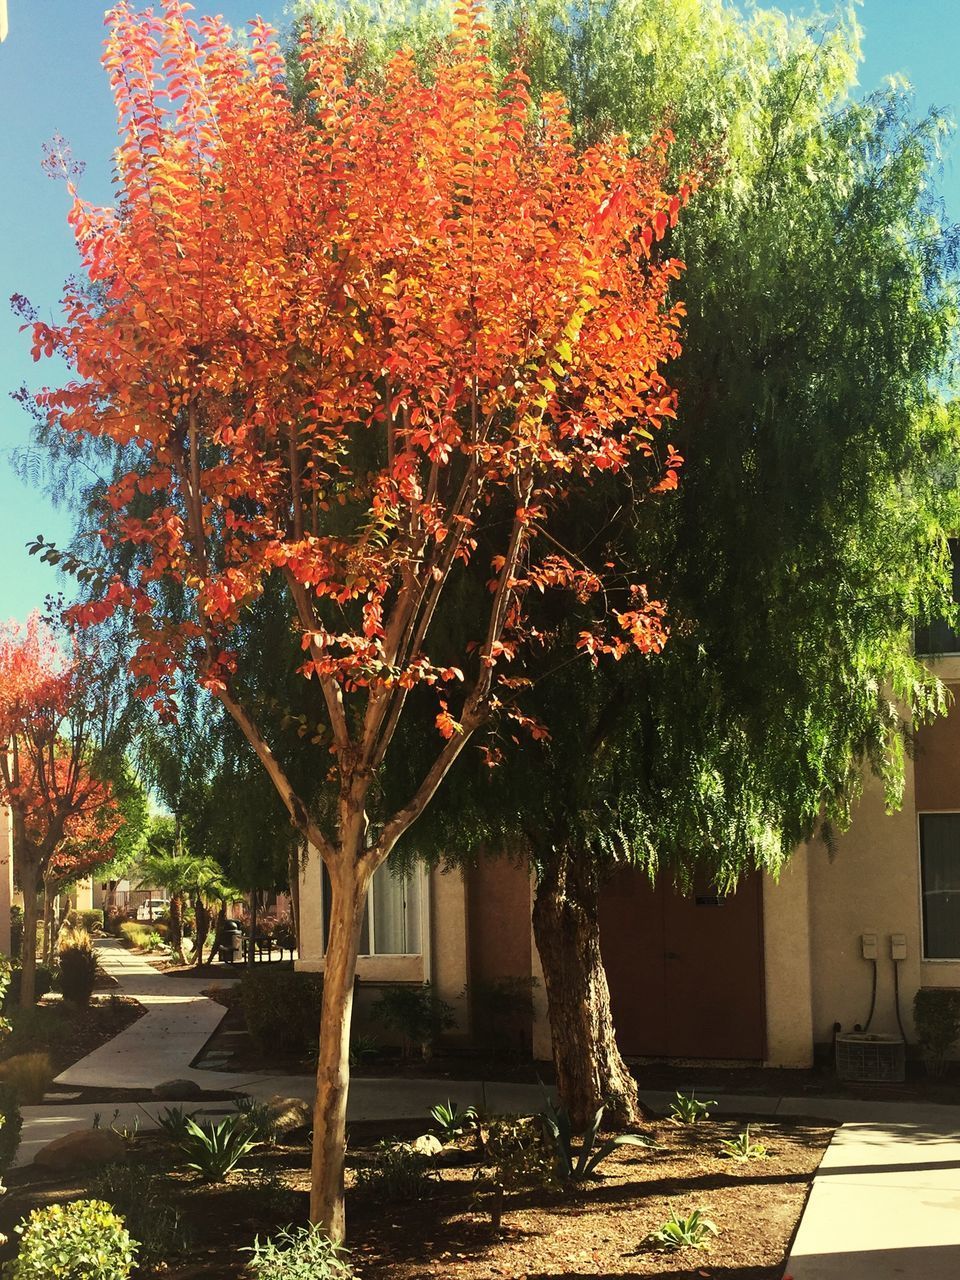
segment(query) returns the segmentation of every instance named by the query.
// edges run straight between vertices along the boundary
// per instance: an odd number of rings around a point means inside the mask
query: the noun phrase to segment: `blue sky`
[[[65,191],[40,171],[42,144],[58,132],[66,136],[76,157],[88,165],[81,185],[86,198],[106,202],[110,199],[109,166],[114,137],[113,106],[99,65],[104,0],[9,0],[10,35],[0,49],[0,171],[3,193],[0,202],[0,564],[0,618],[23,617],[59,585],[53,570],[26,556],[25,543],[40,532],[48,539],[64,540],[68,524],[42,494],[21,484],[9,467],[9,451],[26,443],[30,424],[8,394],[25,382],[32,386],[56,376],[53,364],[33,365],[28,340],[5,302],[14,293],[26,294],[44,317],[54,315],[63,281],[75,267],[74,250],[65,220]],[[864,0],[858,12],[866,33],[861,88],[871,90],[893,71],[905,73],[915,87],[918,112],[934,105],[960,117],[960,0]],[[960,138],[948,142],[941,188],[951,220],[960,221]],[[223,0],[213,7],[237,26],[257,11],[255,0]],[[282,21],[285,0],[261,0],[258,11],[270,21]],[[803,13],[812,5],[781,6]],[[195,0],[196,9],[205,11],[204,0]]]

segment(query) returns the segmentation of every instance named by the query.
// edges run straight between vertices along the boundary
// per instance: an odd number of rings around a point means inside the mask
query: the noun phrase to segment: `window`
[[[917,654],[930,655],[960,653],[960,633],[943,619],[935,619],[924,625],[917,627],[915,635],[915,650]],[[953,567],[952,572],[952,597],[955,602],[960,602],[960,539],[951,539],[949,544]]]
[[[960,813],[920,814],[921,880],[923,924],[923,954],[925,959],[960,959]]]
[[[422,954],[421,901],[422,876],[416,871],[399,876],[392,873],[388,865],[384,865],[375,873],[368,893],[367,904],[362,925],[359,951],[360,955],[418,955]],[[330,881],[324,868],[323,884],[324,949],[328,940],[330,893]]]

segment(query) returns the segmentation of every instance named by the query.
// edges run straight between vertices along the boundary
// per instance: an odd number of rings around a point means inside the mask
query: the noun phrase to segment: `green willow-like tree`
[[[725,886],[753,867],[776,873],[798,843],[820,827],[847,825],[866,769],[881,775],[890,806],[899,803],[904,751],[915,723],[944,709],[944,690],[912,653],[913,621],[949,609],[947,534],[955,529],[958,419],[941,399],[955,351],[955,234],[942,226],[932,191],[944,121],[937,113],[917,119],[906,86],[897,82],[863,100],[853,98],[860,34],[850,11],[816,25],[712,0],[616,0],[602,4],[534,0],[497,6],[493,27],[502,63],[521,57],[537,91],[558,88],[567,96],[581,141],[622,129],[641,146],[655,121],[671,120],[677,173],[697,165],[707,178],[670,244],[687,265],[682,287],[689,315],[677,379],[680,401],[676,441],[686,460],[679,489],[666,503],[629,505],[598,484],[572,504],[563,543],[595,569],[626,546],[654,596],[666,600],[672,635],[662,655],[607,666],[567,661],[586,615],[575,601],[536,617],[545,643],[521,672],[534,682],[519,700],[552,731],[543,747],[497,740],[504,766],[492,773],[469,752],[449,790],[411,833],[408,854],[509,849],[528,857],[537,879],[533,926],[543,965],[560,1090],[578,1125],[603,1101],[620,1122],[638,1118],[636,1089],[616,1046],[599,944],[598,895],[604,873],[626,863],[687,882],[698,869]],[[416,41],[424,58],[446,16],[399,10],[360,49],[375,59],[394,41]],[[347,30],[363,38],[371,10],[358,5],[346,11]]]

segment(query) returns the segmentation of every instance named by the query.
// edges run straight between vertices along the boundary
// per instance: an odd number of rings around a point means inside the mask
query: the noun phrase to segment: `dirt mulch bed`
[[[404,1203],[358,1197],[348,1171],[348,1220],[355,1267],[360,1280],[489,1280],[577,1280],[581,1277],[647,1277],[651,1280],[779,1280],[786,1253],[831,1130],[812,1122],[764,1122],[751,1126],[751,1137],[768,1145],[768,1158],[743,1164],[719,1157],[720,1143],[744,1128],[740,1121],[724,1117],[684,1128],[661,1122],[649,1131],[664,1150],[619,1149],[602,1166],[603,1177],[566,1191],[529,1191],[508,1196],[500,1232],[491,1227],[489,1194],[475,1178],[476,1164],[443,1169],[422,1200]],[[248,1256],[241,1249],[287,1223],[307,1220],[308,1152],[304,1144],[261,1147],[221,1186],[202,1185],[186,1172],[170,1169],[172,1151],[158,1135],[143,1134],[131,1143],[131,1160],[165,1167],[164,1189],[185,1218],[193,1236],[188,1252],[158,1273],[166,1280],[241,1280]],[[6,1233],[31,1207],[86,1193],[87,1183],[77,1176],[49,1175],[29,1168],[11,1173],[9,1194],[0,1204],[0,1229]],[[643,1245],[646,1237],[673,1212],[686,1214],[699,1207],[720,1229],[708,1249],[658,1253]],[[351,1164],[365,1161],[382,1129],[367,1124],[351,1129]]]
[[[4,1058],[36,1051],[49,1053],[55,1076],[104,1044],[140,1018],[146,1011],[139,1002],[127,995],[94,995],[88,1008],[79,1010],[60,1000],[45,999],[31,1015],[29,1026],[18,1028],[14,1012],[14,1031],[4,1045]]]

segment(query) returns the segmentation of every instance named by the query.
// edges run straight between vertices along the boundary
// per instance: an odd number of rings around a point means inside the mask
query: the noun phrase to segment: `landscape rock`
[[[81,1166],[113,1163],[125,1159],[126,1149],[123,1139],[114,1130],[98,1128],[74,1131],[50,1142],[40,1149],[34,1157],[33,1164],[55,1170],[69,1170]]]
[[[286,1097],[278,1094],[268,1099],[264,1105],[266,1113],[277,1135],[286,1134],[302,1128],[309,1128],[312,1123],[312,1106],[307,1102],[297,1097]]]
[[[180,1079],[163,1082],[152,1089],[152,1097],[161,1100],[183,1100],[201,1096],[203,1091],[197,1081]]]
[[[435,1135],[428,1133],[417,1138],[412,1145],[412,1149],[419,1154],[433,1158],[439,1155],[443,1149],[443,1145]]]

